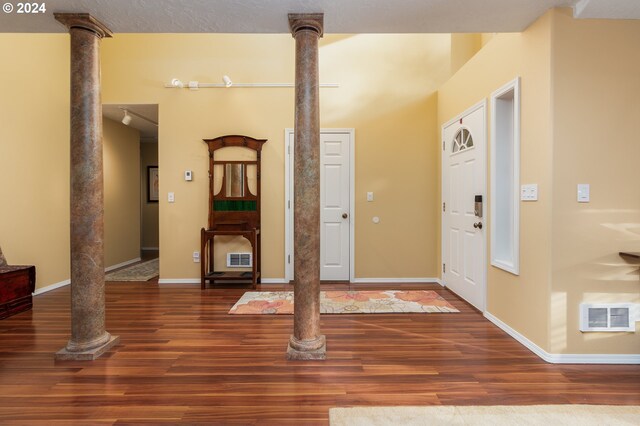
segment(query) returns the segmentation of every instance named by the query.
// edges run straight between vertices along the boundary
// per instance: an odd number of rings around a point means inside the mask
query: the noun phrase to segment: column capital
[[[323,37],[323,13],[290,13],[288,16],[289,24],[291,32],[294,37],[298,31],[305,30],[311,30],[317,32],[319,37]]]
[[[67,27],[67,29],[80,28],[88,30],[96,34],[97,37],[101,38],[112,37],[112,33],[110,29],[106,27],[103,23],[99,21],[88,13],[54,13],[55,19]]]

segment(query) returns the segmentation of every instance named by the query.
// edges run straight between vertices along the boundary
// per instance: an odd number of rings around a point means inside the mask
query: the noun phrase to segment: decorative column
[[[294,293],[294,330],[289,342],[287,356],[288,360],[321,360],[326,358],[326,345],[325,336],[320,334],[320,133],[319,116],[318,41],[323,33],[323,14],[289,14],[289,22],[291,31],[296,43],[295,98],[295,120],[294,124],[295,146],[294,171],[295,190],[294,223],[295,282]]]
[[[100,42],[103,37],[111,37],[111,31],[101,23],[88,14],[54,13],[55,18],[69,29],[71,41],[71,85],[71,90],[70,187],[71,308],[71,337],[65,348],[56,353],[55,360],[94,360],[117,343],[119,337],[111,336],[105,329],[104,250],[104,216],[101,91],[100,80]]]

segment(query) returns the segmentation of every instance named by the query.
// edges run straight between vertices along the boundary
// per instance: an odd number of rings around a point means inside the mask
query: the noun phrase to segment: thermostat
[[[192,181],[192,171],[190,170],[188,170],[184,172],[184,177],[185,181]]]

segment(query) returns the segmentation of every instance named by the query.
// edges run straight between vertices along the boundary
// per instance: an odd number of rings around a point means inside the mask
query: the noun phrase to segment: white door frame
[[[294,218],[294,195],[293,191],[294,179],[293,173],[294,167],[294,146],[288,144],[294,133],[294,128],[286,128],[284,132],[285,174],[285,251],[284,255],[285,273],[285,282],[291,282],[294,278],[294,234],[293,230]],[[348,134],[350,139],[349,192],[349,219],[350,237],[349,260],[349,278],[350,282],[354,282],[355,278],[355,129],[351,128],[331,128],[319,130],[321,134]]]
[[[483,201],[483,223],[488,227],[489,223],[489,208],[490,204],[488,199],[487,184],[488,179],[487,174],[488,167],[487,160],[488,147],[487,102],[486,98],[479,102],[445,123],[441,127],[441,139],[444,138],[444,132],[445,128],[477,110],[484,107],[484,146],[479,154],[483,159],[485,167],[485,175],[483,191],[485,195]],[[487,281],[487,267],[488,251],[487,240],[488,228],[482,233],[483,242],[482,243],[485,256],[482,265],[482,271],[484,287],[482,294],[481,312],[485,312],[486,308],[488,284]],[[444,177],[446,160],[448,158],[449,150],[445,149],[446,145],[444,140],[442,140],[443,144],[443,148],[441,152],[441,203],[444,202],[445,186],[445,181]],[[441,260],[443,265],[445,260],[445,239],[447,224],[447,215],[441,210]],[[441,281],[443,286],[448,287],[445,278],[445,274],[443,271]]]

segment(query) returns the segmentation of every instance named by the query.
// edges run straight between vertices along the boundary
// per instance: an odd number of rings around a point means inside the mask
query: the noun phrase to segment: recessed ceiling
[[[129,126],[140,131],[140,136],[144,141],[153,142],[157,142],[158,134],[158,126],[151,122],[158,123],[158,105],[154,104],[105,104],[102,108],[104,117],[108,118],[117,122],[121,122],[124,116],[124,109],[130,110],[132,119]],[[146,120],[140,117],[146,118]]]
[[[440,33],[463,32],[515,32],[523,30],[547,10],[554,7],[575,7],[577,17],[592,18],[640,18],[640,1],[636,0],[387,0],[138,0],[47,0],[45,14],[18,14],[15,6],[12,13],[0,13],[0,32],[26,32],[47,33],[67,30],[52,17],[54,12],[90,13],[105,24],[115,33],[289,33],[287,13],[323,12],[326,33]]]

